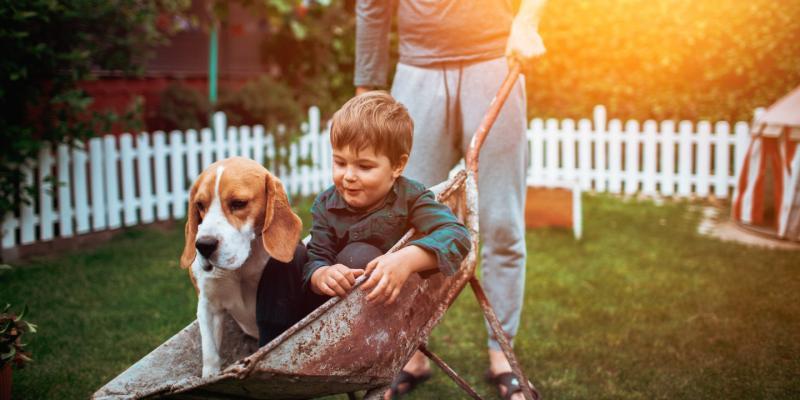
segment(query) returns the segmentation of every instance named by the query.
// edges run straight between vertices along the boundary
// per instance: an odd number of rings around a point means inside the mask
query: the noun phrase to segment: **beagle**
[[[256,302],[259,280],[266,265],[271,257],[283,262],[291,262],[302,228],[302,221],[291,209],[282,183],[257,162],[242,157],[235,157],[215,162],[202,172],[191,188],[188,204],[188,215],[185,227],[185,245],[180,261],[181,267],[187,269],[198,294],[197,318],[200,330],[203,367],[201,376],[206,377],[219,373],[221,367],[220,346],[222,342],[222,324],[224,312],[228,312],[247,335],[258,338],[258,328],[256,322]]]

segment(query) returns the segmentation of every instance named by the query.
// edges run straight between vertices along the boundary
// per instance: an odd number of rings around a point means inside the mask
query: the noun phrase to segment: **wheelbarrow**
[[[366,301],[364,290],[352,290],[345,298],[332,298],[282,334],[261,348],[257,347],[255,339],[245,335],[230,317],[225,321],[222,345],[223,370],[215,376],[201,378],[202,363],[198,322],[193,322],[94,393],[93,399],[200,398],[206,399],[227,398],[279,399],[311,398],[335,394],[367,390],[365,398],[379,398],[415,351],[419,349],[424,353],[473,398],[482,398],[439,357],[425,347],[431,332],[468,282],[514,371],[526,382],[512,349],[475,275],[478,245],[478,159],[480,148],[519,74],[520,66],[514,63],[473,138],[466,159],[466,167],[446,181],[431,188],[438,200],[447,205],[469,230],[471,237],[471,250],[455,275],[448,277],[438,273],[424,279],[415,273],[402,288],[398,301],[388,305],[372,304]],[[416,237],[413,228],[388,252],[394,252]],[[524,396],[530,400],[539,398],[534,389],[522,384]],[[356,289],[366,280],[361,276],[355,283]]]

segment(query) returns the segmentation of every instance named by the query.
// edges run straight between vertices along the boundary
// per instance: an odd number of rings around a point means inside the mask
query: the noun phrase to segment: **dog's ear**
[[[290,262],[293,258],[295,249],[300,237],[302,226],[302,221],[291,209],[282,183],[267,171],[265,186],[267,202],[262,233],[262,242],[265,249],[272,257],[282,262]]]
[[[194,183],[189,194],[187,219],[185,227],[185,246],[180,261],[181,268],[190,269],[196,255],[196,251],[195,242],[200,218],[199,211],[195,203],[195,197],[197,193],[199,184],[203,175],[201,174]]]

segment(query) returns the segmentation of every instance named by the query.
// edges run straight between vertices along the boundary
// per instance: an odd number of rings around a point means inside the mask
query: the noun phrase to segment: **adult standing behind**
[[[355,85],[357,94],[386,85],[389,66],[389,33],[392,17],[396,12],[399,41],[399,60],[391,91],[392,95],[407,107],[415,126],[413,146],[406,175],[429,186],[445,180],[449,171],[467,151],[471,138],[508,71],[508,58],[527,60],[546,52],[537,28],[544,0],[357,0]],[[525,81],[521,75],[497,119],[481,152],[479,188],[480,223],[482,240],[482,279],[488,296],[507,335],[513,340],[518,328],[523,301],[526,250],[524,232],[525,174],[527,162]],[[490,367],[487,375],[497,386],[503,398],[522,399],[519,381],[511,372],[509,363],[489,329],[489,351]],[[396,379],[386,397],[406,393],[430,376],[430,364],[424,355],[417,351]]]

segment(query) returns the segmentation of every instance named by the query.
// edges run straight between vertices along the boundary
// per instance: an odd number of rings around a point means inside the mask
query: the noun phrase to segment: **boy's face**
[[[407,155],[402,156],[397,166],[392,166],[388,157],[381,154],[376,154],[372,147],[357,151],[349,147],[339,149],[333,149],[333,180],[337,190],[350,207],[361,209],[370,209],[385,197],[391,189],[394,182],[401,174],[408,159]]]

